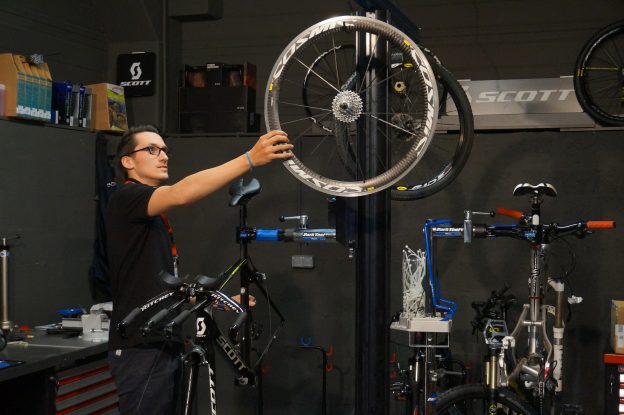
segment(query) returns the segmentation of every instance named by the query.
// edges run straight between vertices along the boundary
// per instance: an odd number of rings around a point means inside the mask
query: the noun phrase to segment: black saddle
[[[245,205],[252,197],[258,194],[261,190],[261,186],[258,180],[254,178],[248,183],[245,185],[242,178],[230,186],[229,192],[232,197],[229,202],[229,206],[233,207],[241,205]]]
[[[555,197],[557,196],[557,192],[554,186],[548,183],[541,183],[534,185],[527,183],[521,183],[515,187],[513,192],[513,196],[534,195],[538,196],[547,195],[545,196]]]

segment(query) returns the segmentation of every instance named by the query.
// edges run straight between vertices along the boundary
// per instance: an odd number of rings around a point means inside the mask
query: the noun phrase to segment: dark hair
[[[134,150],[134,148],[136,145],[135,135],[142,132],[151,132],[159,134],[159,130],[155,127],[151,125],[138,125],[130,128],[125,132],[121,138],[117,148],[115,159],[117,165],[124,175],[124,178],[128,179],[127,171],[121,163],[121,158],[129,153]]]

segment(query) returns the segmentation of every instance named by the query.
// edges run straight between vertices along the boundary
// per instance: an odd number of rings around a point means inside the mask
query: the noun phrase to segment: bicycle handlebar
[[[245,314],[245,310],[227,296],[218,290],[224,278],[227,280],[228,272],[219,277],[209,277],[199,274],[192,283],[188,278],[178,279],[163,271],[160,275],[161,280],[171,288],[152,298],[143,305],[132,310],[117,326],[117,330],[123,335],[132,322],[143,312],[159,304],[170,297],[177,296],[177,300],[172,304],[158,311],[139,328],[143,336],[147,335],[168,316],[187,302],[193,306],[179,312],[173,319],[160,328],[167,337],[171,336],[175,327],[180,325],[193,313],[199,309],[216,301],[221,301],[240,314]],[[246,316],[239,316],[233,328],[236,335]]]
[[[588,221],[587,220],[586,225],[588,229],[611,229],[616,227],[616,222],[614,221]]]
[[[547,241],[548,236],[576,232],[578,237],[582,237],[592,229],[611,229],[616,227],[616,221],[599,221],[589,220],[587,221],[580,221],[565,225],[560,225],[556,223],[536,225],[532,225],[520,222],[516,224],[473,224],[471,229],[467,230],[476,238],[499,237],[512,237],[531,242],[542,242]],[[432,235],[438,237],[463,237],[466,230],[463,224],[450,224],[447,226],[438,226],[432,228]],[[516,212],[508,209],[498,209],[497,212],[501,211],[517,216]],[[521,214],[519,218],[524,218],[525,214]]]
[[[141,312],[141,308],[138,307],[134,309],[119,323],[118,324],[116,329],[123,335],[124,334],[126,329],[132,322]]]
[[[523,212],[515,210],[513,210],[505,208],[497,208],[495,212],[500,215],[511,217],[515,219],[520,219],[524,216]]]

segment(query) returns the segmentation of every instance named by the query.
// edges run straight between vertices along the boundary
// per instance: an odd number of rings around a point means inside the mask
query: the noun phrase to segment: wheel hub
[[[339,122],[349,123],[358,119],[362,112],[363,106],[362,100],[358,94],[352,91],[342,91],[337,94],[332,103],[332,110],[335,117]]]

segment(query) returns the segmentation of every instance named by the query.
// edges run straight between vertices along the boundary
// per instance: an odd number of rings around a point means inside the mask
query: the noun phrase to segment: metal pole
[[[0,296],[0,307],[1,317],[0,315],[1,322],[0,322],[2,330],[11,332],[13,329],[13,324],[9,318],[9,286],[8,282],[9,278],[8,264],[9,258],[9,246],[7,242],[7,238],[3,237],[1,240],[0,251],[1,277],[0,287],[1,291]]]
[[[356,390],[355,413],[359,415],[387,415],[389,408],[388,352],[389,334],[388,313],[389,297],[389,281],[390,205],[389,192],[383,191],[358,199],[358,245],[356,267]],[[379,132],[385,130],[385,125],[371,117],[367,117],[366,125],[359,124],[358,135],[358,153],[365,174],[370,177],[382,172],[387,164],[387,143]],[[368,61],[372,57],[379,62],[386,62],[386,42],[377,42],[376,36],[368,34],[359,36],[357,48],[359,56]],[[386,113],[386,84],[382,83],[368,89],[364,97],[366,112],[381,115]],[[361,74],[364,78],[364,85],[374,85],[373,79],[385,79],[385,65],[370,65],[366,73]],[[372,17],[383,19],[383,14],[378,11]]]

